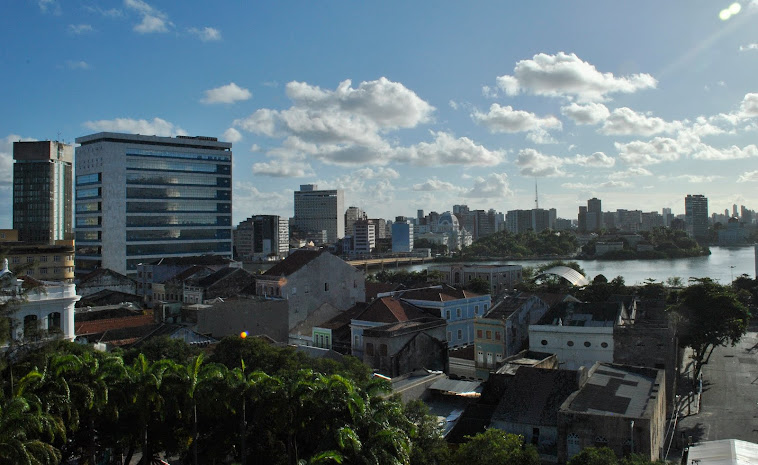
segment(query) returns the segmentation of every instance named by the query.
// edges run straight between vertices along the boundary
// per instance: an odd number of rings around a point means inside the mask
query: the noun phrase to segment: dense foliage
[[[189,350],[184,361],[168,358],[152,359],[144,353],[104,354],[73,343],[58,343],[8,367],[2,374],[2,400],[0,404],[0,463],[58,463],[76,458],[82,464],[98,463],[109,454],[123,455],[129,464],[137,452],[144,454],[140,464],[159,456],[182,457],[183,463],[268,463],[273,464],[336,463],[441,463],[446,457],[438,423],[420,404],[405,406],[388,396],[388,382],[371,377],[367,366],[348,356],[342,363],[308,358],[289,348],[277,348],[257,339],[228,338],[221,342],[213,355]],[[174,342],[165,341],[153,344],[152,355],[179,354]]]
[[[654,250],[645,250],[639,251],[632,247],[623,236],[612,234],[602,235],[591,241],[582,248],[582,256],[586,258],[593,258],[613,260],[642,259],[657,259],[682,258],[709,255],[711,250],[698,244],[698,242],[688,236],[685,231],[668,228],[655,228],[650,231],[642,231],[638,233],[643,239],[644,243],[652,246]],[[623,250],[611,251],[601,255],[596,254],[596,242],[623,242]]]
[[[427,269],[420,271],[416,271],[398,270],[394,271],[390,270],[382,270],[367,277],[367,282],[384,283],[401,284],[407,287],[425,286],[441,284],[444,277],[441,272]]]
[[[567,232],[560,232],[545,230],[539,233],[529,231],[519,234],[514,234],[507,231],[502,231],[479,239],[470,246],[464,248],[461,252],[462,257],[468,259],[486,259],[523,258],[551,256],[572,256],[577,252],[579,245],[574,234]]]

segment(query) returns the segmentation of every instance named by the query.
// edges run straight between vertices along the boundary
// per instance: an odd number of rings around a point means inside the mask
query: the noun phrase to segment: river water
[[[756,278],[756,271],[755,250],[753,246],[741,247],[724,247],[712,246],[710,256],[665,260],[627,260],[621,261],[599,260],[575,260],[584,270],[587,277],[591,280],[598,274],[603,274],[609,281],[619,275],[623,277],[627,285],[642,284],[647,278],[652,278],[659,282],[665,281],[668,277],[680,277],[685,285],[690,277],[700,278],[709,277],[724,284],[730,283],[733,278],[745,273],[752,278]],[[521,260],[517,261],[498,261],[476,262],[480,264],[517,264],[534,267],[550,262],[543,260]],[[399,268],[411,271],[420,271],[433,265],[427,265],[408,266]]]

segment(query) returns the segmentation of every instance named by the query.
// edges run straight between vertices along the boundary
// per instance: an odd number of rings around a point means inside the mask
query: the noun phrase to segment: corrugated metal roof
[[[739,465],[758,464],[758,444],[740,440],[732,439],[725,439],[700,443],[690,447],[687,459],[687,465]]]
[[[441,379],[434,382],[428,389],[454,393],[458,395],[480,395],[482,391],[481,382],[446,379]]]

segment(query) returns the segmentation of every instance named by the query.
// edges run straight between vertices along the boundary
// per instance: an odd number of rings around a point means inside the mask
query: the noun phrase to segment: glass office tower
[[[193,256],[211,254],[232,257],[232,230],[231,221],[232,199],[232,144],[208,137],[165,137],[110,133],[99,133],[78,138],[75,157],[76,173],[75,222],[76,254],[76,275],[82,275],[102,266],[123,274],[135,274],[137,263],[150,263],[165,257]]]

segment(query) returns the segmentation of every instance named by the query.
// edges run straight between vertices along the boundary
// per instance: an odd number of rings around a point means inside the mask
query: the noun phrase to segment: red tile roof
[[[428,315],[420,309],[406,302],[390,297],[383,297],[377,299],[369,305],[370,306],[354,318],[360,320],[385,323],[389,323],[400,322],[428,316]]]
[[[116,329],[130,328],[154,324],[154,319],[152,314],[120,318],[113,318],[80,322],[75,322],[75,335],[97,334]]]

